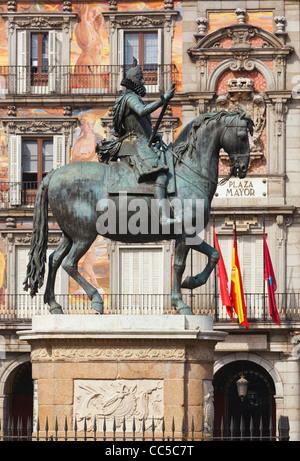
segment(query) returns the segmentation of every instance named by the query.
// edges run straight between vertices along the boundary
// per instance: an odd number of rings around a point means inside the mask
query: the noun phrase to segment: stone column
[[[209,400],[204,400],[204,393],[207,394],[213,378],[213,355],[215,344],[226,337],[226,333],[213,331],[213,321],[209,316],[159,315],[113,315],[109,316],[85,315],[59,316],[60,315],[33,317],[32,330],[20,332],[20,338],[27,341],[31,346],[32,377],[37,383],[37,406],[41,430],[43,430],[47,417],[50,431],[54,429],[56,418],[62,431],[67,417],[68,428],[73,428],[76,417],[79,432],[83,430],[85,417],[88,431],[92,435],[95,420],[97,425],[97,432],[102,433],[104,417],[108,433],[112,431],[114,418],[117,432],[122,435],[123,420],[125,419],[127,431],[131,432],[134,419],[137,433],[141,433],[144,419],[146,431],[151,432],[154,423],[155,434],[161,433],[163,420],[165,425],[165,435],[170,435],[174,427],[176,436],[181,436],[183,420],[186,434],[190,434],[193,420],[195,437],[200,436],[204,406],[206,411],[205,422],[205,430],[208,438],[211,432]]]

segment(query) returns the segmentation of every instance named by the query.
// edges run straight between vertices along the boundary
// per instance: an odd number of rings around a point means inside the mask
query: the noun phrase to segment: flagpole
[[[266,320],[265,303],[265,246],[263,243],[263,311],[264,321]],[[265,234],[265,216],[263,211],[263,231]]]
[[[234,212],[234,235],[236,243],[236,250],[237,248],[237,239],[236,224],[236,216]]]
[[[214,281],[215,287],[214,291],[215,299],[215,319],[217,322],[218,318],[218,314],[217,299],[217,277],[216,273],[217,269],[217,265],[215,265],[214,272]],[[215,216],[213,213],[213,234],[215,230]],[[214,237],[214,235],[212,236]],[[214,238],[212,239],[214,240]]]

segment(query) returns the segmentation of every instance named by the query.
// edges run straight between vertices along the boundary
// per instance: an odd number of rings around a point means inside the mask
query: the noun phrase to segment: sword
[[[166,110],[169,103],[169,101],[165,101],[162,108],[161,112],[154,128],[150,138],[148,142],[148,146],[150,147],[156,135],[160,124]],[[175,86],[175,82],[172,83],[172,88],[176,87]]]

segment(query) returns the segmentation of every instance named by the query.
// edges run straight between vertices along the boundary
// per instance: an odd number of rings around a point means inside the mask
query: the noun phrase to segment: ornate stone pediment
[[[175,10],[166,10],[164,11],[159,11],[127,12],[123,11],[117,12],[104,12],[102,13],[105,20],[108,24],[109,34],[113,34],[118,28],[125,29],[132,28],[143,28],[147,27],[154,28],[162,28],[169,32],[174,30],[173,29],[176,18],[179,12]]]
[[[47,118],[43,119],[31,118],[14,118],[8,117],[2,119],[2,124],[8,135],[11,134],[23,135],[30,134],[60,134],[71,135],[74,125],[78,123],[77,118],[70,117],[58,118]]]
[[[77,13],[70,13],[66,12],[60,13],[52,13],[44,14],[29,12],[9,12],[5,13],[1,13],[2,18],[6,24],[8,30],[11,35],[14,33],[15,29],[28,29],[35,30],[33,29],[41,30],[39,29],[45,30],[62,29],[66,33],[72,30],[72,26],[73,27],[77,18]]]
[[[197,55],[200,51],[204,52],[209,49],[214,49],[214,54],[218,54],[225,49],[236,48],[251,48],[253,52],[258,49],[262,49],[266,55],[266,49],[273,49],[273,51],[279,50],[284,51],[288,54],[292,52],[293,48],[284,44],[283,43],[280,38],[266,30],[259,27],[247,24],[235,24],[230,26],[218,29],[199,39],[195,47],[188,49],[188,53],[192,58],[196,59]],[[259,48],[255,43],[250,42],[253,37],[260,38],[260,44]],[[223,47],[222,43],[225,39],[232,39],[230,46]]]

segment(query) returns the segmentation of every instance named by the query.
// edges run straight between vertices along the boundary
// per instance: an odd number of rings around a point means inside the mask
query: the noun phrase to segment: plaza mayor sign
[[[216,198],[267,198],[267,178],[254,178],[246,179],[231,178],[228,182],[223,185],[218,185],[215,195]]]

